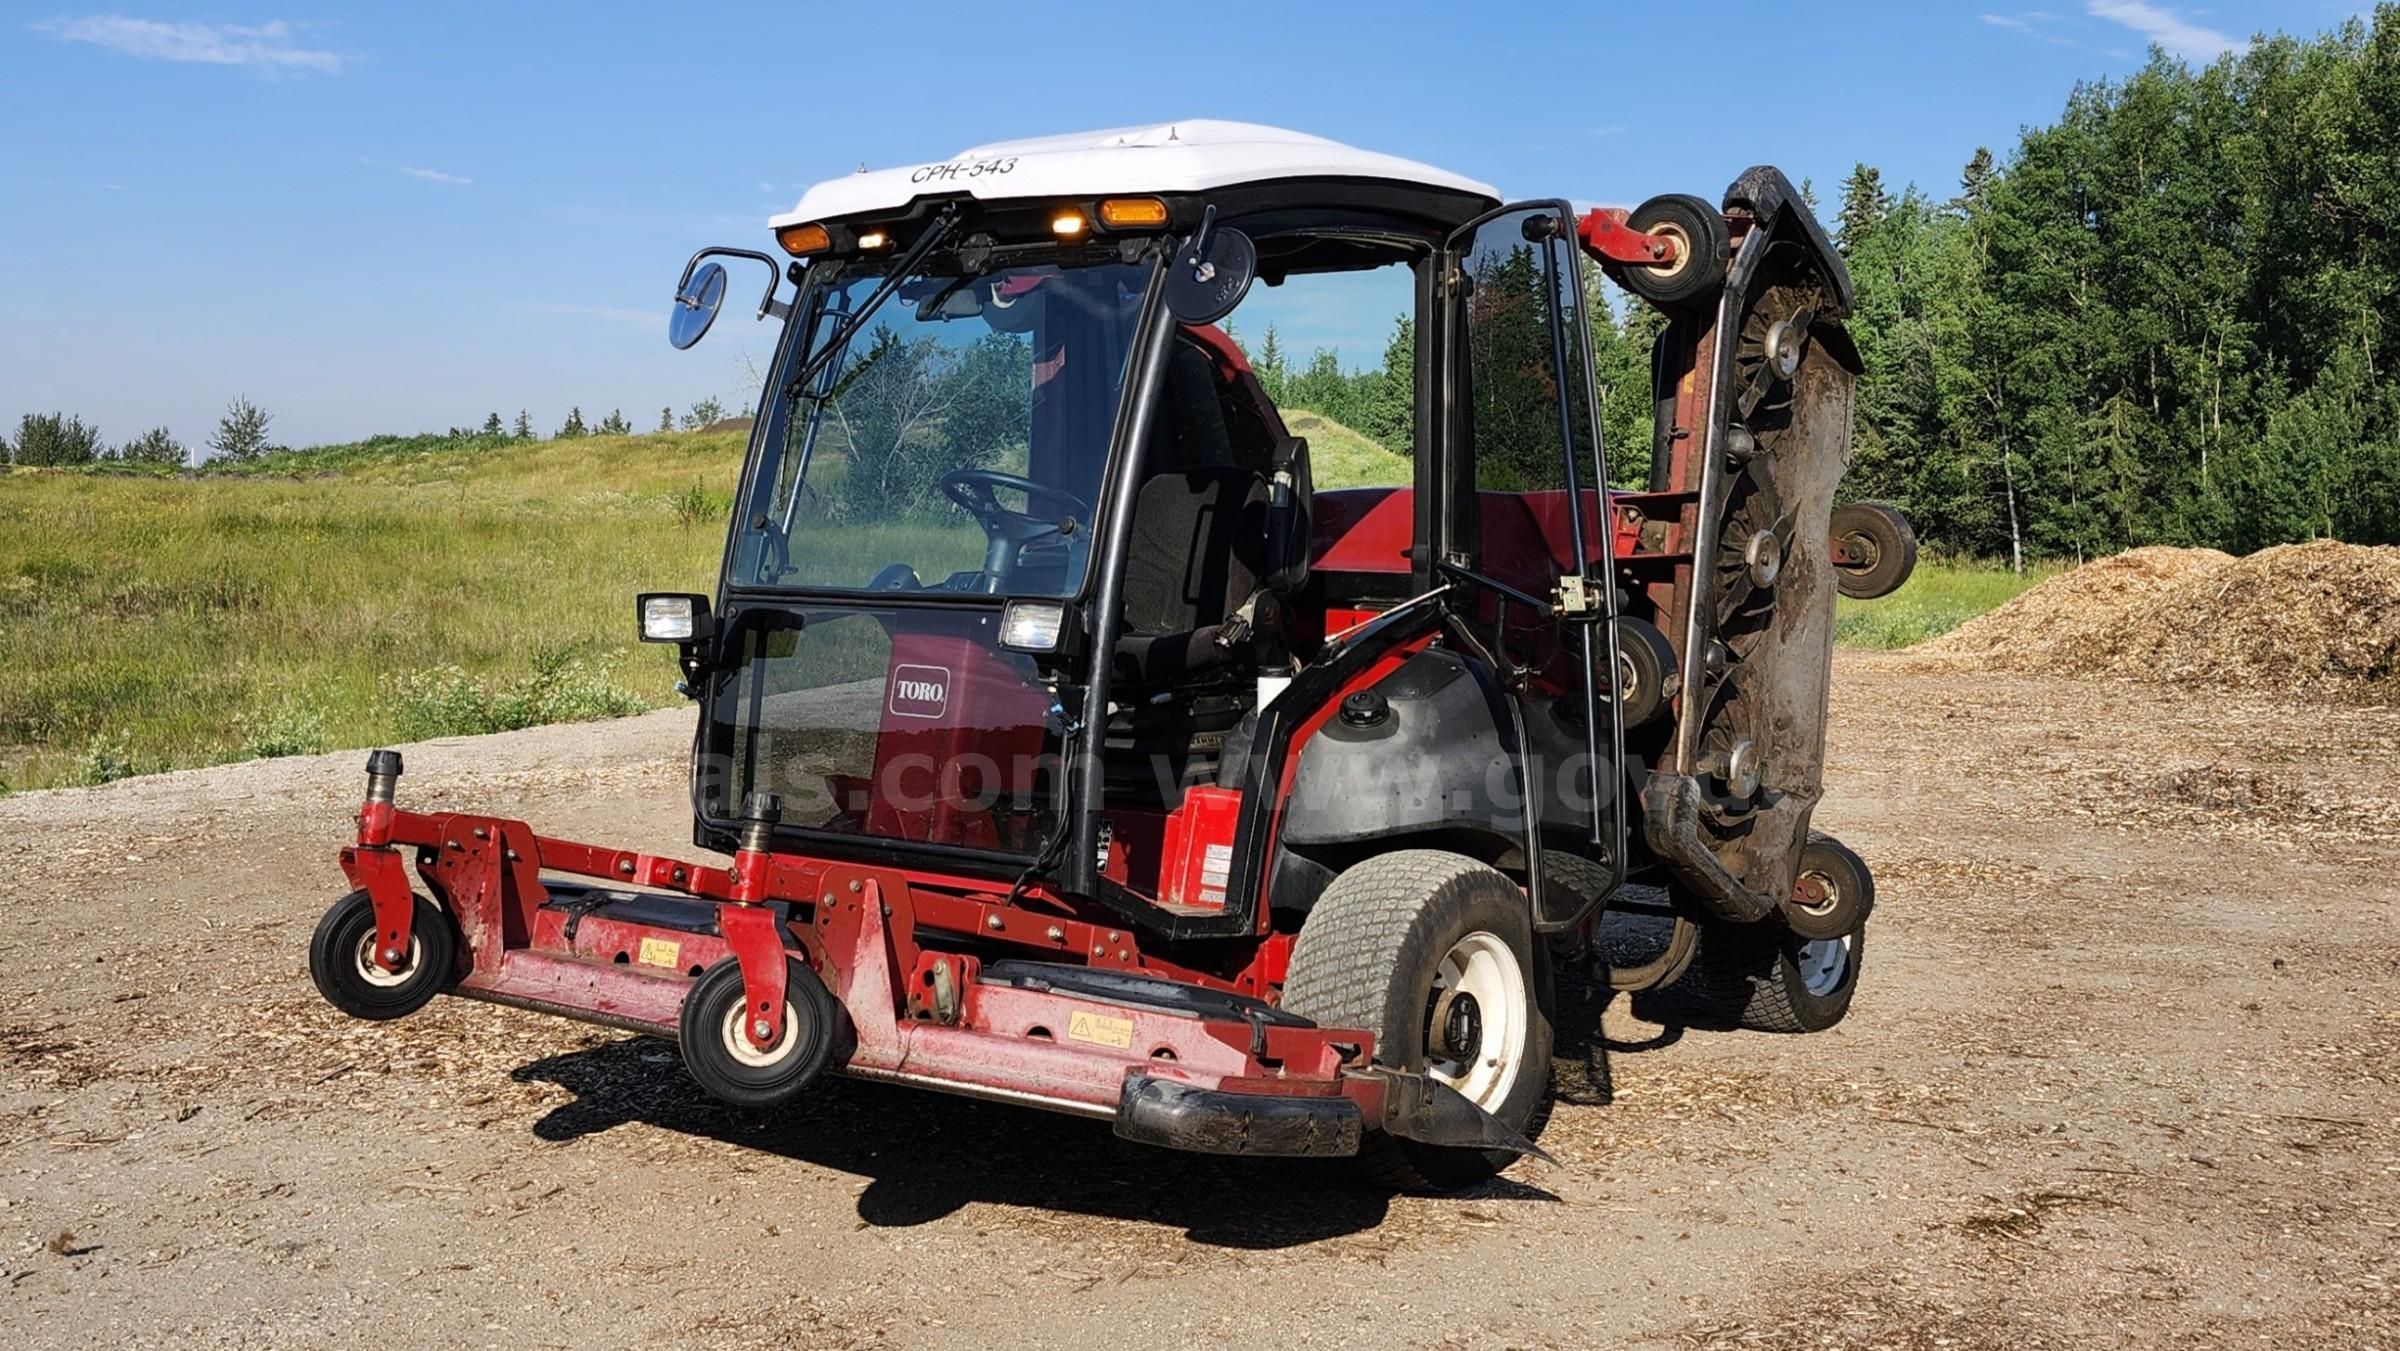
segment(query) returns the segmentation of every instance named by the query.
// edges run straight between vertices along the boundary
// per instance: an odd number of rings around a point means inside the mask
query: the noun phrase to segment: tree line
[[[97,427],[77,415],[60,412],[22,414],[13,435],[0,434],[0,464],[30,467],[56,467],[116,464],[158,467],[236,466],[292,451],[269,440],[272,415],[245,397],[234,400],[204,444],[208,454],[198,459],[164,427],[154,428],[126,442],[110,447]],[[479,427],[453,427],[435,439],[458,441],[538,440],[528,413],[521,411],[505,425],[499,413],[491,412]],[[699,431],[727,417],[724,404],[713,396],[699,400],[679,416],[671,407],[661,407],[656,432]],[[633,428],[620,409],[589,425],[578,406],[572,408],[553,438],[568,439],[590,435],[632,435]]]
[[[2386,217],[2400,185],[2400,6],[2315,38],[2269,37],[2196,70],[2159,52],[2131,78],[2078,85],[2055,124],[2028,129],[2005,160],[1979,149],[1964,166],[1956,195],[1940,201],[1909,187],[1893,198],[1872,166],[1858,165],[1841,192],[1837,232],[1859,293],[1852,329],[1867,371],[1858,386],[1852,492],[1898,502],[1926,538],[1981,555],[2082,557],[2155,542],[2242,550],[2328,535],[2366,544],[2400,541],[2400,374],[2382,340],[2400,285],[2400,233]]]

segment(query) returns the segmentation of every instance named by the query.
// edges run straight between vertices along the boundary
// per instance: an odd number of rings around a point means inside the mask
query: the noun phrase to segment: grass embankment
[[[2052,565],[2036,565],[2020,575],[1992,563],[1922,558],[1907,582],[1895,594],[1873,601],[1837,600],[1836,641],[1843,646],[1880,649],[1903,648],[1940,635],[2020,594],[2058,570]]]
[[[669,434],[427,450],[408,442],[282,457],[263,472],[174,476],[19,471],[0,476],[0,746],[0,780],[15,789],[97,781],[151,770],[634,711],[672,699],[673,665],[655,650],[636,653],[632,596],[638,590],[711,590],[722,546],[724,512],[744,443],[740,434]]]

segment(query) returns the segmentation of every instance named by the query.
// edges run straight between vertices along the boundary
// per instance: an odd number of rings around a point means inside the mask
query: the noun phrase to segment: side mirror
[[[694,346],[708,331],[721,308],[727,285],[725,269],[721,264],[711,261],[693,270],[677,292],[669,321],[670,344],[680,351]]]
[[[1178,321],[1189,326],[1213,323],[1234,311],[1246,294],[1257,274],[1257,254],[1253,242],[1242,231],[1215,226],[1215,206],[1209,205],[1192,237],[1169,259],[1164,290],[1165,306]]]
[[[683,593],[644,593],[636,598],[641,640],[645,642],[672,643],[688,646],[704,642],[713,635],[713,619],[708,598],[702,595]]]
[[[669,319],[669,341],[677,350],[689,349],[705,336],[722,306],[728,284],[723,264],[703,261],[713,255],[741,258],[759,262],[768,269],[768,285],[758,309],[758,317],[786,318],[790,312],[789,304],[775,298],[783,275],[775,258],[754,250],[711,245],[695,254],[684,268]]]

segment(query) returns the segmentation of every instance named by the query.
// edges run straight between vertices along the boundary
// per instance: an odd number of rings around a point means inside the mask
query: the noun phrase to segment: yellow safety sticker
[[[680,946],[678,942],[646,937],[639,942],[637,959],[641,964],[669,968],[679,965]]]
[[[1068,1030],[1068,1039],[1122,1049],[1128,1048],[1132,1042],[1133,1020],[1085,1011],[1071,1012]]]

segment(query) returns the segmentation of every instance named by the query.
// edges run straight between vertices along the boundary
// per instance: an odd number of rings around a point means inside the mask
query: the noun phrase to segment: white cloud
[[[88,43],[139,59],[254,67],[272,73],[290,71],[340,72],[344,59],[337,53],[294,46],[290,24],[279,19],[255,26],[146,20],[114,14],[45,20],[32,27],[62,41]]]
[[[2087,0],[2087,10],[2091,15],[2135,31],[2173,55],[2195,62],[2205,62],[2248,45],[2224,33],[2190,21],[2171,9],[2142,0]]]
[[[2050,28],[2058,21],[2056,15],[2046,11],[2035,10],[2011,14],[1995,13],[1982,13],[1977,16],[1981,22],[2055,45],[2074,46],[2073,40],[2058,34]]]
[[[417,167],[402,167],[401,172],[409,176],[430,182],[448,185],[469,185],[473,182],[472,178],[447,173],[436,169]]]

